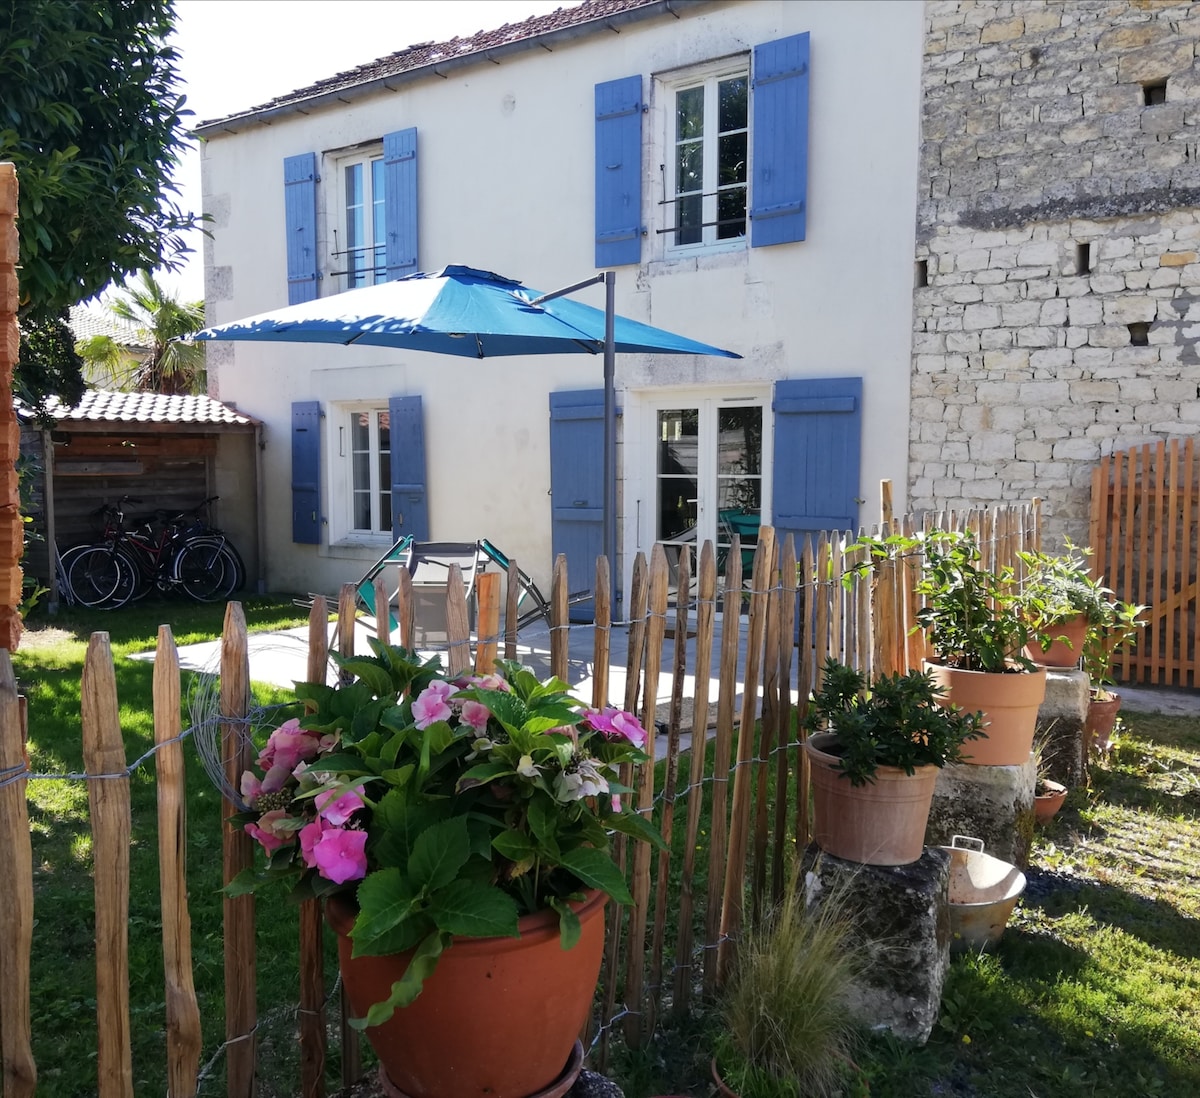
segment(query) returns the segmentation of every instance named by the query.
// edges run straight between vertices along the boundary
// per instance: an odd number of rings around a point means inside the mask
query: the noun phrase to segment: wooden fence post
[[[193,980],[190,921],[186,874],[187,860],[186,783],[181,736],[179,659],[169,625],[159,627],[153,675],[153,694],[158,834],[166,1012],[168,1098],[195,1098],[202,1041],[200,1018]]]
[[[19,697],[8,651],[0,648],[0,877],[6,893],[4,930],[0,935],[0,1093],[6,1098],[32,1098],[36,1090],[37,1072],[31,1049],[30,996],[30,966],[34,905],[32,877],[32,852],[26,800],[26,761]]]
[[[477,577],[476,583],[478,612],[476,633],[477,643],[474,667],[477,675],[494,674],[497,656],[500,625],[500,591],[501,577],[498,572],[485,572]]]
[[[97,1066],[99,1098],[133,1098],[128,981],[128,933],[130,822],[129,781],[119,719],[116,685],[108,634],[99,631],[90,637],[81,684],[81,705],[83,749],[92,826],[95,903],[96,995],[98,1031]]]
[[[447,671],[452,678],[467,672],[472,666],[470,647],[470,625],[464,583],[461,568],[457,563],[452,563],[447,571],[446,604],[447,636],[448,649],[447,656]]]
[[[594,674],[592,707],[601,710],[608,705],[612,615],[611,586],[609,563],[606,557],[600,555],[596,562],[594,597],[594,621],[593,654]],[[567,623],[558,623],[552,616],[551,625]]]
[[[783,543],[780,568],[779,616],[777,636],[778,686],[778,750],[776,759],[774,841],[772,867],[772,898],[775,905],[781,901],[785,885],[784,853],[788,822],[788,746],[793,731],[791,686],[796,619],[797,563],[794,536],[788,532]]]
[[[553,566],[551,591],[552,623],[550,635],[550,674],[564,680],[568,676],[569,661],[569,633],[567,557],[561,553],[556,558]]]
[[[255,898],[253,894],[223,897],[227,1093],[230,1098],[254,1098],[256,1086],[256,993]],[[249,708],[249,674],[246,623],[241,603],[227,603],[221,647],[220,728],[224,773],[229,789],[238,790],[242,773],[250,766],[251,752],[245,724]],[[224,880],[226,885],[244,870],[253,867],[254,854],[251,836],[227,821],[240,807],[227,793],[222,799]]]

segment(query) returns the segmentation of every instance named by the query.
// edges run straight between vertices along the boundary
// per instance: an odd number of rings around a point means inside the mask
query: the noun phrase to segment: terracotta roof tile
[[[110,336],[118,345],[135,348],[142,348],[146,346],[137,325],[118,317],[107,308],[78,305],[70,308],[69,325],[76,340],[83,340],[97,335]]]
[[[259,421],[239,413],[235,408],[205,396],[187,396],[140,392],[127,393],[89,388],[79,404],[69,408],[58,404],[53,398],[49,403],[49,412],[56,420],[96,422],[251,426]]]
[[[536,38],[557,31],[586,24],[659,3],[661,0],[584,0],[580,4],[489,30],[482,30],[467,38],[456,37],[447,41],[421,43],[277,97],[267,102],[229,116],[199,123],[197,128],[202,129],[233,118],[251,117],[258,113],[280,108],[389,77],[475,54],[484,55],[490,50],[517,42]]]

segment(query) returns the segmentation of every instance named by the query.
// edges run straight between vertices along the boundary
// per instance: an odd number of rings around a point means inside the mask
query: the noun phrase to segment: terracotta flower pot
[[[1079,663],[1088,627],[1087,618],[1081,614],[1049,627],[1045,630],[1053,640],[1050,646],[1044,650],[1037,641],[1031,641],[1026,647],[1026,652],[1034,662],[1056,668],[1073,668]]]
[[[1093,695],[1090,699],[1084,727],[1084,750],[1085,760],[1093,752],[1104,753],[1109,749],[1112,733],[1121,705],[1121,695],[1108,690],[1109,697],[1100,701]]]
[[[604,943],[604,893],[592,890],[583,903],[573,904],[583,926],[579,942],[570,950],[561,949],[558,914],[547,910],[520,919],[520,938],[455,938],[412,1005],[396,1010],[388,1021],[365,1031],[393,1093],[419,1098],[514,1098],[565,1093],[573,1081],[563,1076],[589,1012],[599,973]],[[352,901],[338,895],[325,899],[326,918],[338,936],[339,964],[353,1015],[363,1017],[373,1003],[386,999],[407,965],[410,953],[352,958],[352,941],[348,936],[357,913]]]
[[[1041,823],[1048,822],[1058,812],[1065,800],[1068,791],[1066,787],[1059,783],[1048,779],[1039,779],[1034,804],[1036,820]]]
[[[899,767],[881,766],[876,769],[875,781],[856,787],[835,768],[839,759],[825,750],[837,741],[833,733],[816,733],[805,743],[811,766],[814,807],[814,839],[823,850],[845,860],[874,865],[899,865],[912,863],[922,856],[927,822],[939,768],[931,765],[917,768],[912,776]]]
[[[962,670],[927,661],[925,667],[933,673],[934,681],[945,690],[943,703],[956,705],[968,712],[983,711],[987,739],[969,740],[962,745],[963,762],[978,765],[1022,765],[1028,761],[1032,749],[1038,710],[1045,696],[1046,670],[1043,666],[1032,672],[990,673]]]

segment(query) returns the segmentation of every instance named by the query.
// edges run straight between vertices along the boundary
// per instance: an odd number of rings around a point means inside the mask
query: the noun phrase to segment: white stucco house
[[[205,255],[208,323],[217,324],[394,277],[459,263],[509,276],[544,292],[615,269],[618,313],[738,352],[742,359],[617,356],[619,570],[627,582],[634,554],[653,545],[752,533],[760,520],[785,531],[852,527],[877,521],[878,480],[890,477],[902,509],[907,470],[923,23],[922,3],[825,0],[590,0],[580,6],[448,43],[419,45],[233,116],[202,123],[204,209],[213,218]],[[210,393],[264,424],[265,575],[272,590],[329,590],[357,576],[402,532],[430,541],[491,539],[543,584],[557,552],[566,550],[572,575],[589,577],[600,545],[601,360],[586,355],[474,360],[372,348],[210,343]],[[603,307],[602,289],[580,299]]]

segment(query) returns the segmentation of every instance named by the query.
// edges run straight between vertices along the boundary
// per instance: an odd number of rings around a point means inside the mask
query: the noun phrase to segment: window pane
[[[718,148],[719,152],[718,162],[719,184],[723,186],[731,184],[745,183],[747,178],[747,134],[743,132],[723,135],[719,138]]]
[[[345,179],[346,211],[345,221],[346,227],[346,253],[347,287],[354,287],[365,284],[363,270],[366,264],[362,250],[365,243],[366,223],[365,219],[363,167],[361,163],[347,166],[344,173]]]
[[[718,200],[718,217],[721,223],[718,227],[718,239],[730,239],[745,236],[746,192],[744,186],[720,192]]]
[[[697,519],[697,486],[699,415],[697,408],[662,410],[658,415],[658,456],[657,539],[681,538],[696,526]]]
[[[724,407],[718,410],[719,450],[718,461],[718,475],[745,474],[760,474],[762,467],[762,407],[756,406]]]
[[[693,244],[701,241],[703,231],[701,227],[703,219],[702,212],[702,199],[699,194],[681,199],[676,202],[677,226],[674,242],[678,245]]]
[[[704,87],[700,86],[676,92],[676,125],[675,140],[681,141],[703,137],[704,128]]]
[[[746,127],[748,115],[747,108],[748,97],[747,92],[747,79],[744,75],[720,81],[718,88],[718,129],[722,132]]]
[[[353,527],[357,530],[371,530],[370,505],[370,493],[365,491],[361,492],[355,491],[353,495]]]
[[[676,155],[676,194],[702,191],[704,178],[703,165],[703,146],[701,142],[689,142],[677,146]]]

